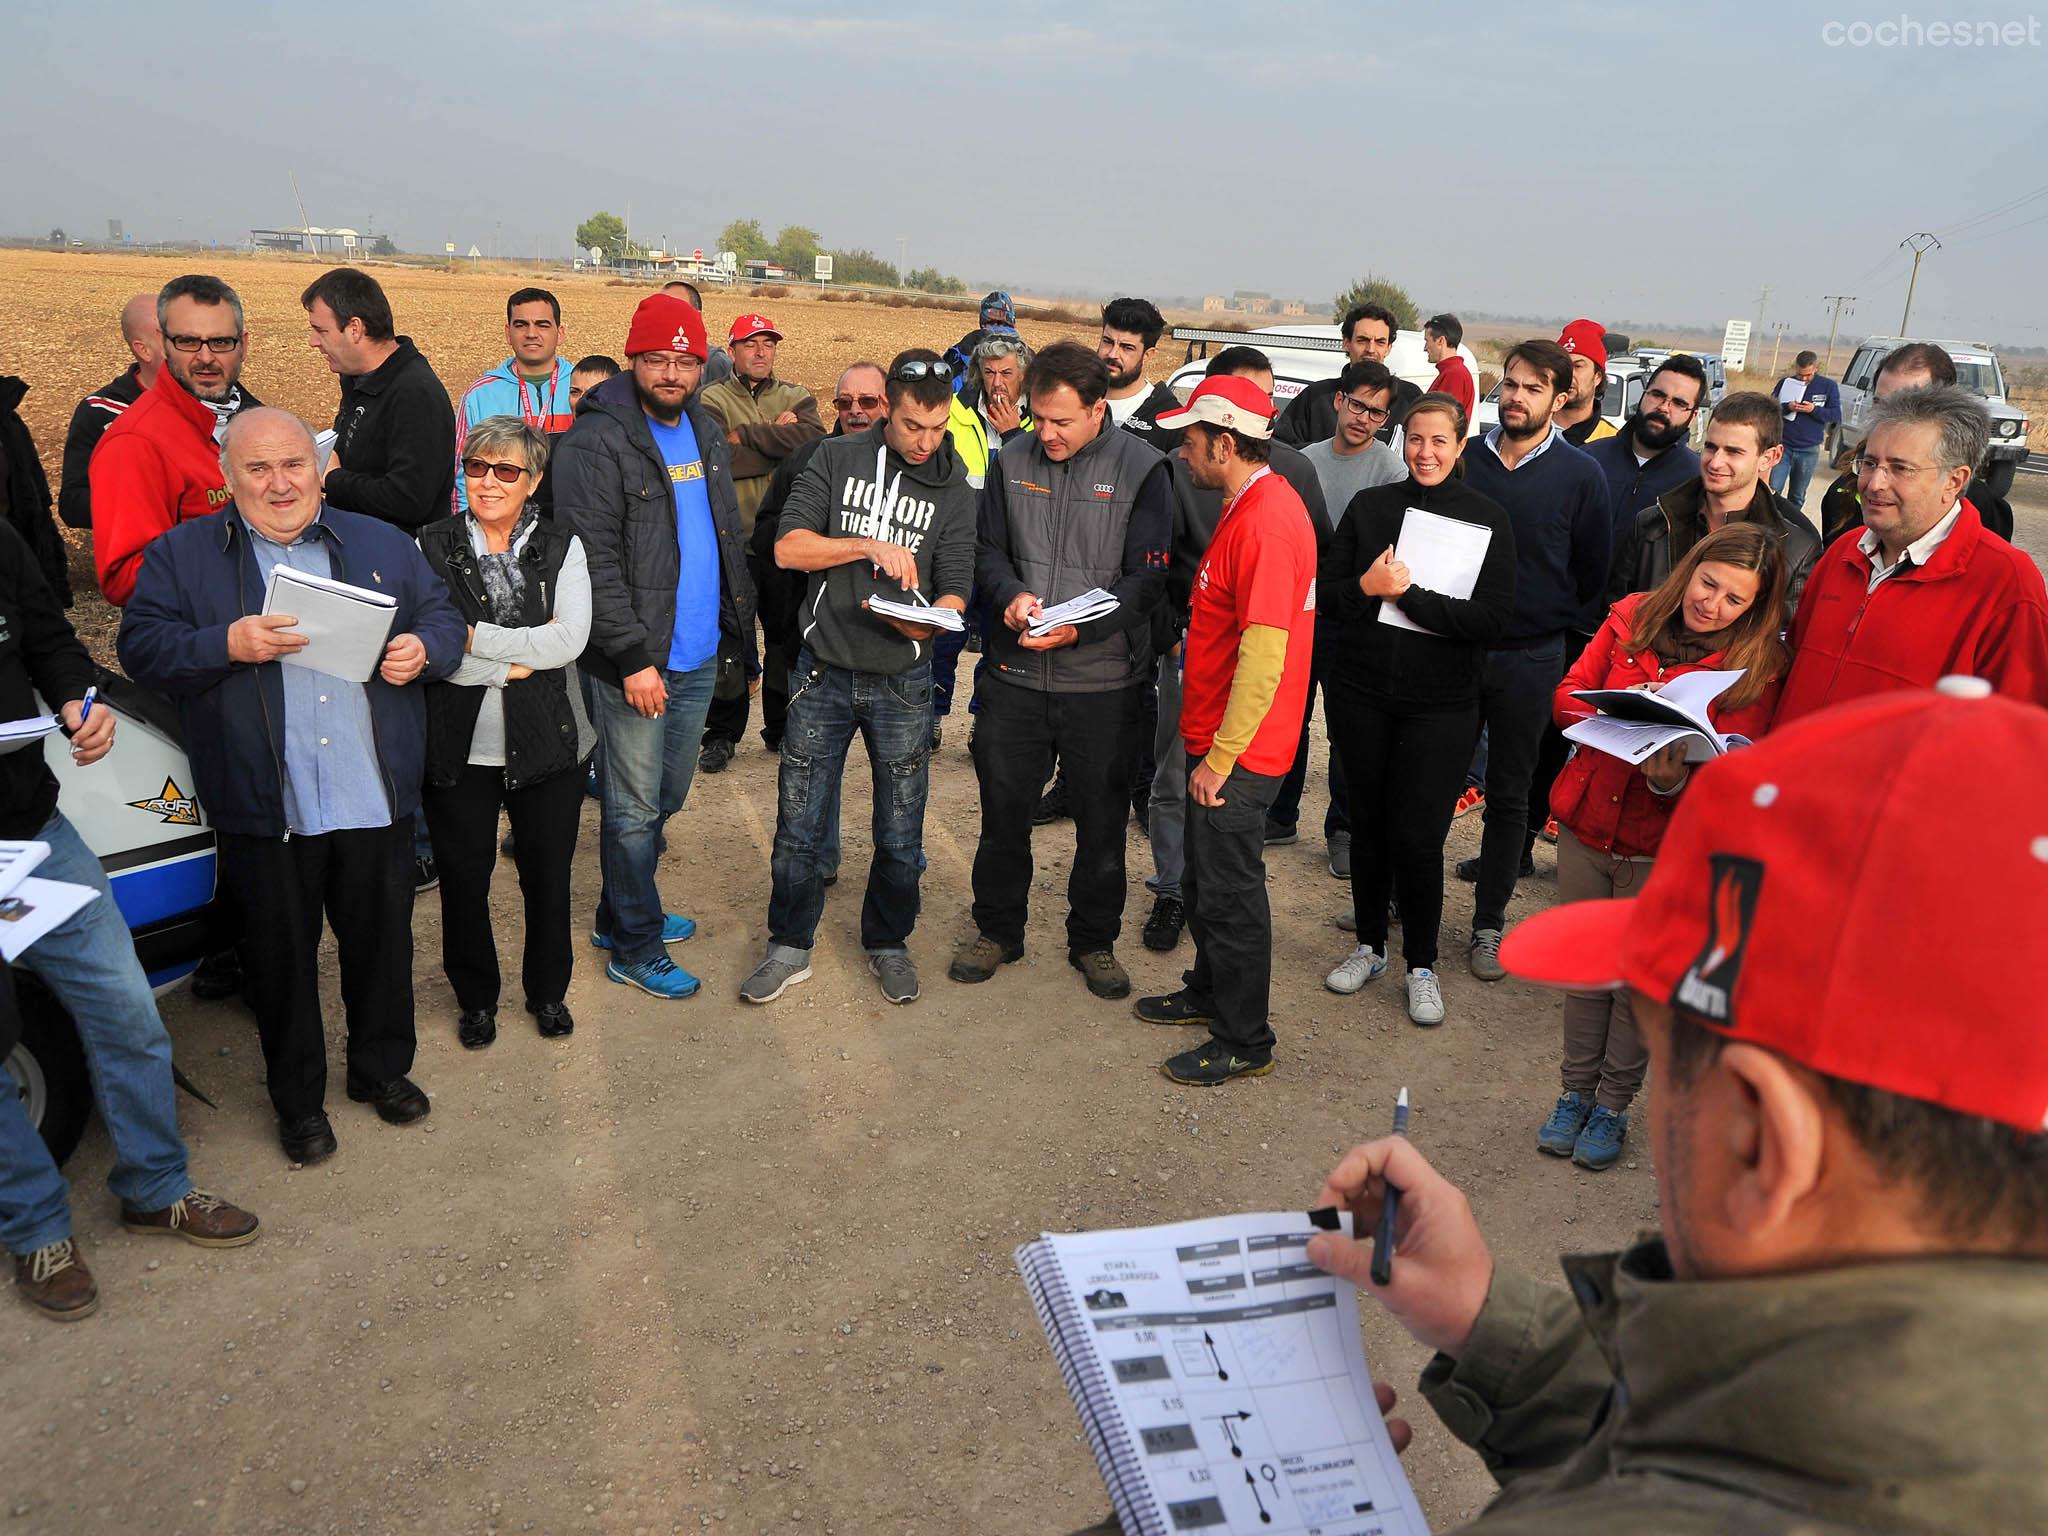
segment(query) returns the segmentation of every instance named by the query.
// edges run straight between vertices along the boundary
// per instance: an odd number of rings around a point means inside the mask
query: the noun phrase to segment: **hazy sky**
[[[1585,0],[1504,6],[1365,3],[981,4],[968,0],[837,4],[365,0],[333,10],[227,2],[197,9],[123,0],[34,8],[6,0],[11,145],[0,171],[0,221],[10,232],[95,231],[119,216],[133,238],[245,238],[249,227],[297,224],[288,175],[296,171],[311,223],[386,229],[404,246],[568,255],[575,223],[600,206],[631,215],[636,238],[707,248],[731,217],[814,226],[829,246],[870,248],[986,284],[1115,288],[1154,295],[1255,288],[1319,302],[1367,268],[1395,276],[1424,307],[1711,323],[1756,313],[1759,285],[1774,288],[1767,318],[1824,331],[1823,294],[1859,294],[1849,336],[1896,328],[1909,264],[1898,242],[1919,229],[1945,238],[1921,269],[1914,329],[2028,345],[2048,344],[2039,279],[2048,266],[2048,10],[1949,0],[1921,20],[2014,22],[2020,46],[1851,46],[1904,8],[1737,0],[1659,7]]]

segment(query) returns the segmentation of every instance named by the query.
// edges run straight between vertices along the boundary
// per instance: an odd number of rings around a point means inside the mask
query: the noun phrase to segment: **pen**
[[[1382,1211],[1374,1234],[1374,1248],[1369,1277],[1376,1286],[1390,1285],[1394,1227],[1400,1199],[1400,1190],[1388,1182],[1384,1197]],[[1400,1090],[1394,1114],[1393,1135],[1406,1137],[1409,1117],[1409,1091],[1405,1086]]]
[[[96,685],[89,685],[83,696],[79,721],[79,729],[83,728],[89,716],[91,710],[96,700]]]

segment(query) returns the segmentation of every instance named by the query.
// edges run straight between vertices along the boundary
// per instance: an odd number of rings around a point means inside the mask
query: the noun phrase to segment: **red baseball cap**
[[[624,350],[628,358],[643,352],[670,351],[692,355],[704,362],[708,357],[708,341],[702,317],[694,307],[677,295],[658,292],[641,299],[633,314]]]
[[[1205,378],[1195,389],[1182,409],[1159,412],[1155,419],[1157,426],[1175,431],[1193,423],[1225,427],[1252,439],[1270,439],[1275,408],[1271,398],[1248,379],[1233,375]]]
[[[1569,354],[1589,357],[1603,373],[1608,361],[1603,327],[1591,319],[1581,318],[1575,320],[1565,327],[1559,338],[1559,346]]]
[[[768,335],[779,341],[783,339],[781,334],[766,316],[756,313],[746,313],[736,318],[731,327],[729,335],[729,343],[736,343],[758,335]]]
[[[2041,763],[2048,760],[2048,709],[1992,694],[1980,678],[1945,678],[1936,690],[1890,693],[1821,711],[1697,771],[1670,823],[1649,878],[1635,900],[1578,901],[1517,924],[1500,948],[1502,965],[1531,982],[1580,992],[1633,987],[1728,1037],[1765,1046],[1820,1073],[2037,1133],[2048,1127],[2048,1030],[2041,1022],[2041,984],[2048,971],[2048,798],[2040,790]]]

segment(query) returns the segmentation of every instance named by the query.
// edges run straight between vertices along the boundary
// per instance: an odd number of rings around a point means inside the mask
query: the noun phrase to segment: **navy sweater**
[[[1545,450],[1508,471],[1482,434],[1468,442],[1463,457],[1466,485],[1506,509],[1513,529],[1517,560],[1514,613],[1495,648],[1520,647],[1565,632],[1604,590],[1615,540],[1606,477],[1589,455],[1556,435]]]
[[[1634,530],[1635,517],[1665,494],[1699,475],[1701,461],[1696,453],[1682,442],[1638,464],[1632,431],[1625,428],[1617,434],[1586,446],[1583,451],[1603,470],[1607,483],[1613,520],[1613,542],[1610,560],[1610,579],[1614,560],[1619,559]],[[1584,634],[1596,633],[1605,619],[1612,593],[1606,592],[1580,613],[1574,627]]]

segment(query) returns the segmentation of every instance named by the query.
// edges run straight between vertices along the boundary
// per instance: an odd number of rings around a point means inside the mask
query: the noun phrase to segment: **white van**
[[[1168,378],[1168,385],[1183,403],[1205,376],[1206,359],[1213,350],[1232,345],[1252,345],[1271,359],[1275,378],[1273,394],[1276,406],[1282,409],[1309,384],[1339,375],[1347,363],[1339,326],[1326,324],[1269,327],[1243,332],[1174,326],[1170,338],[1187,343],[1186,361]],[[1436,377],[1436,367],[1428,361],[1421,331],[1398,331],[1385,362],[1394,375],[1426,390]],[[1481,365],[1469,347],[1461,344],[1457,350],[1477,381]]]

